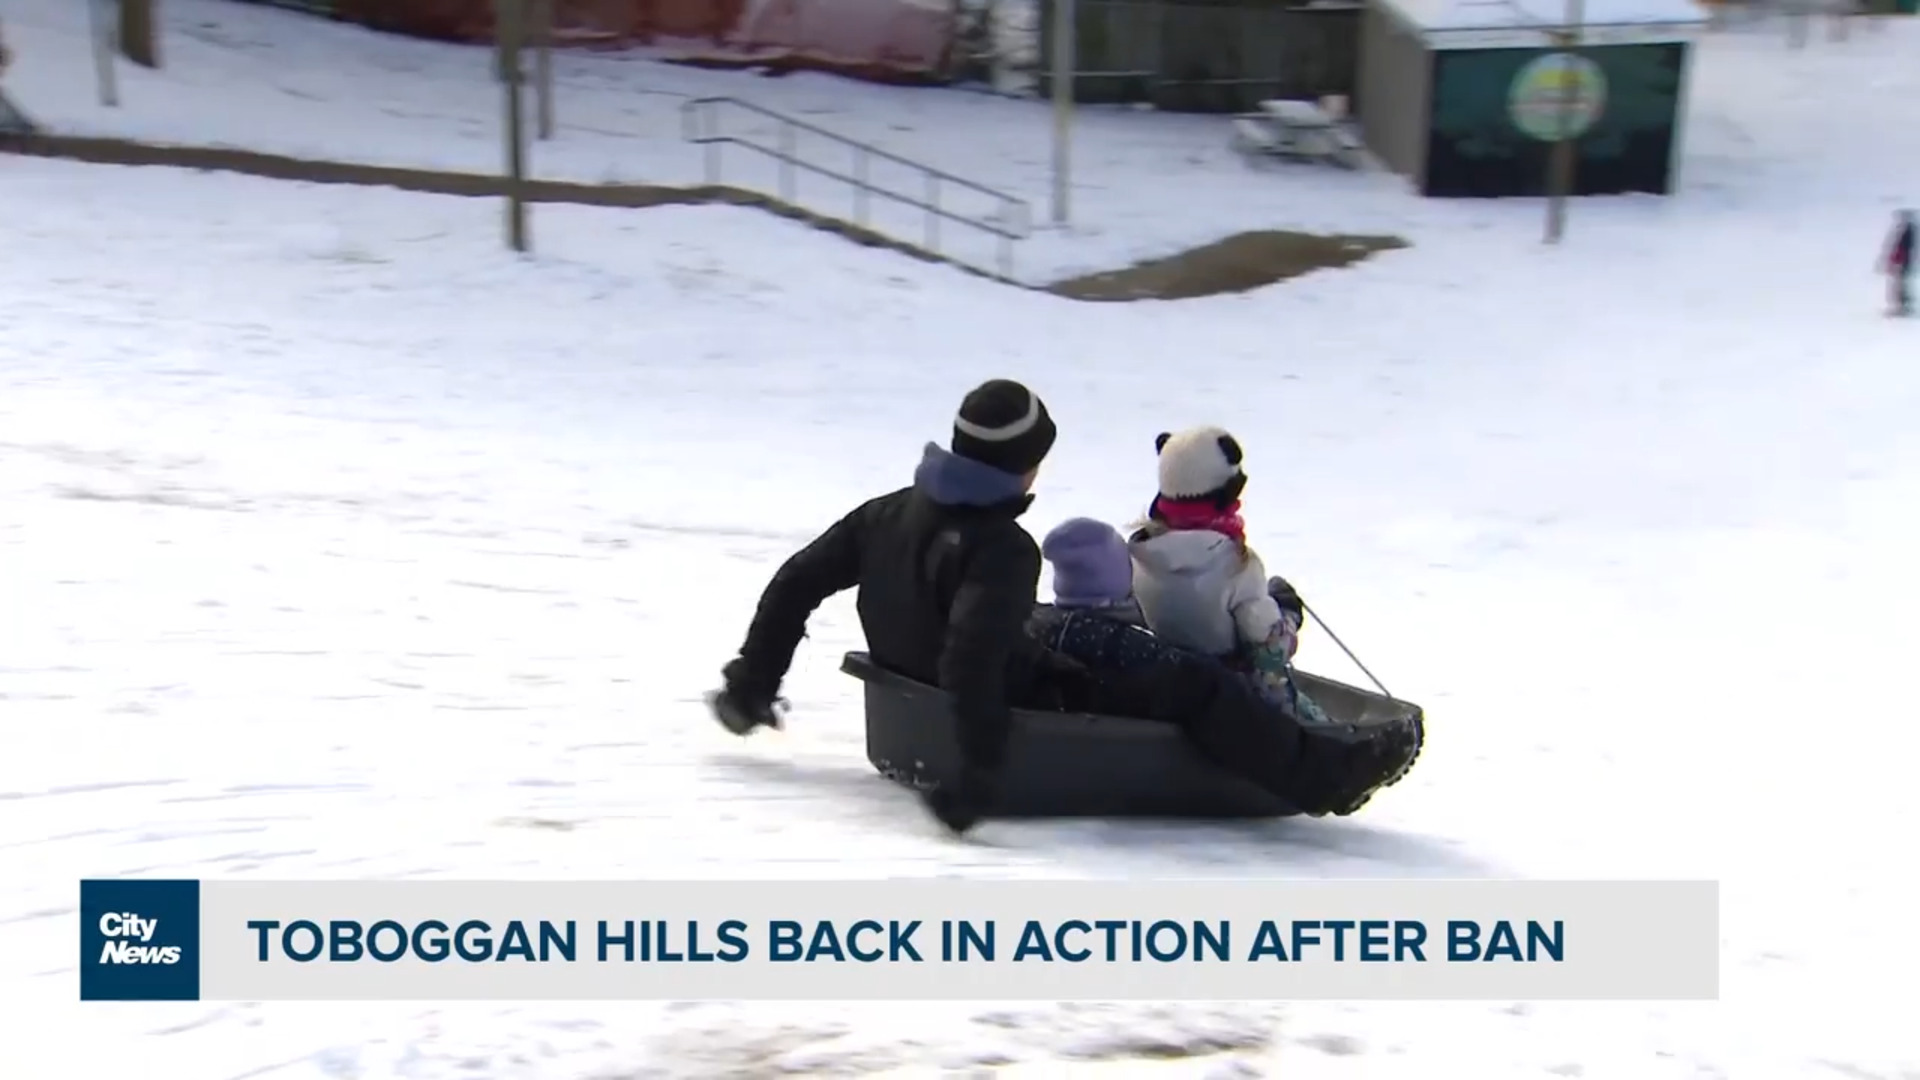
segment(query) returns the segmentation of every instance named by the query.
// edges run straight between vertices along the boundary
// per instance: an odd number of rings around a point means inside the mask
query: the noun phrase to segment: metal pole
[[[533,0],[536,41],[536,68],[538,123],[538,138],[544,141],[553,137],[555,123],[552,60],[552,48],[554,36],[554,0]]]
[[[521,89],[523,81],[521,57],[526,27],[526,0],[496,0],[496,35],[501,45],[502,81],[505,89],[504,112],[506,140],[508,195],[508,236],[510,247],[517,252],[527,252],[528,246],[525,198],[526,166],[525,130]]]
[[[88,6],[92,33],[99,99],[102,106],[117,107],[118,103],[115,63],[117,15],[110,8],[111,0],[89,0]]]
[[[1569,58],[1567,76],[1563,81],[1558,122],[1559,138],[1550,149],[1549,198],[1544,242],[1557,245],[1564,237],[1569,200],[1572,190],[1577,162],[1578,138],[1572,131],[1579,99],[1580,83],[1577,77],[1579,55],[1577,51],[1584,19],[1584,0],[1567,0],[1566,25],[1556,36],[1557,43]]]
[[[1053,9],[1052,57],[1053,139],[1052,170],[1053,174],[1052,219],[1057,226],[1066,224],[1069,214],[1071,132],[1075,59],[1075,0],[1051,0]]]

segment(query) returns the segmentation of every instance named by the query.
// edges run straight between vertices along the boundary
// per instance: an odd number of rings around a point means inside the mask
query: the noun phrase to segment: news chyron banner
[[[82,1000],[324,1001],[623,1000],[865,1001],[1376,1000],[1717,1000],[1719,989],[1719,889],[1715,882],[1378,881],[1197,881],[1155,882],[930,880],[764,882],[220,881],[116,879],[80,882]]]

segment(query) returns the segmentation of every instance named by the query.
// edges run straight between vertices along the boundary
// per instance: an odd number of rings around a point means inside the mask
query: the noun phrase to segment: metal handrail
[[[1031,235],[1031,209],[1023,199],[738,98],[718,96],[693,99],[682,104],[683,137],[689,142],[706,146],[705,176],[709,185],[721,184],[721,147],[731,143],[781,161],[779,199],[791,204],[795,201],[796,169],[850,185],[854,191],[853,224],[868,229],[868,195],[921,210],[926,214],[925,251],[946,258],[939,248],[939,224],[942,219],[998,236],[1000,277],[1012,280],[1012,244]],[[726,105],[779,123],[779,147],[769,147],[742,137],[720,133],[717,114]],[[802,159],[795,150],[795,132],[806,132],[852,150],[852,172],[844,172]],[[868,178],[869,164],[876,159],[913,170],[926,179],[925,199],[881,187]],[[943,184],[995,199],[999,210],[990,217],[969,216],[947,209],[939,203]]]

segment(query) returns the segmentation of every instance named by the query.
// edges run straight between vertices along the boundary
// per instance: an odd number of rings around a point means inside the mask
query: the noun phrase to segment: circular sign
[[[1509,111],[1516,127],[1530,137],[1549,142],[1578,137],[1591,128],[1604,111],[1607,88],[1605,76],[1600,66],[1587,58],[1567,53],[1549,53],[1530,62],[1516,74],[1509,93]]]

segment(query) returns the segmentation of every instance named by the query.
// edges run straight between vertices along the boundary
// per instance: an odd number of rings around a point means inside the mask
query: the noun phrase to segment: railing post
[[[856,224],[866,228],[868,221],[868,196],[870,189],[868,177],[868,164],[869,158],[865,145],[853,143],[855,180],[854,195]]]
[[[795,148],[796,137],[794,124],[783,120],[781,123],[780,184],[782,200],[793,205],[796,201]]]
[[[926,215],[926,245],[929,251],[939,255],[939,177],[929,170],[926,174],[927,202],[930,208]]]
[[[721,154],[722,144],[716,140],[717,132],[716,108],[711,103],[698,106],[697,124],[703,138],[707,141],[705,147],[705,172],[706,182],[709,187],[719,187],[722,181]]]
[[[1003,277],[1010,282],[1013,280],[1012,267],[1014,207],[1011,200],[1001,198],[998,215],[1000,219],[998,228],[1000,265]]]
[[[722,146],[731,142],[762,155],[778,159],[778,200],[788,205],[798,205],[798,174],[805,169],[853,186],[853,225],[870,229],[874,198],[924,209],[924,241],[916,246],[935,258],[964,265],[978,274],[1014,283],[1014,242],[1030,236],[1032,209],[1022,201],[997,190],[825,130],[737,98],[693,98],[682,105],[684,137],[704,145],[707,185],[717,187],[724,181]],[[964,260],[941,252],[941,217],[949,217],[961,226],[996,234],[998,247],[993,256]],[[828,142],[846,145],[851,151],[852,175],[801,160],[797,145],[801,134],[813,134]],[[729,106],[779,126],[773,146],[751,138],[722,135],[720,108]],[[917,200],[903,190],[876,183],[871,174],[875,158],[922,174],[925,197]],[[949,213],[942,207],[942,190],[948,183],[997,202],[998,210],[979,216]],[[504,2],[537,3],[544,0],[506,0]],[[998,276],[988,267],[998,264]]]

